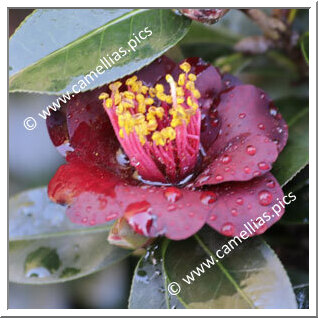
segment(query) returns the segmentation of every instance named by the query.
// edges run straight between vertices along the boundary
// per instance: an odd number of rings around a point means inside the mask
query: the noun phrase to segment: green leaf
[[[298,270],[289,270],[288,273],[293,286],[294,292],[295,292],[298,305],[298,309],[308,309],[309,307],[309,278],[308,273]]]
[[[26,284],[43,284],[63,282],[88,275],[107,267],[123,259],[129,255],[129,251],[110,245],[107,240],[109,226],[85,227],[71,223],[65,215],[65,208],[50,201],[47,196],[45,187],[24,192],[10,199],[9,208],[9,281]]]
[[[276,255],[265,242],[258,238],[250,238],[240,244],[237,239],[238,246],[232,241],[230,252],[227,256],[224,252],[230,246],[229,239],[208,228],[205,228],[193,237],[184,241],[170,241],[164,254],[164,267],[170,282],[176,282],[181,286],[181,291],[178,295],[179,300],[188,308],[229,308],[233,309],[240,308],[297,308],[295,297],[291,284],[283,267]],[[199,265],[204,261],[211,260],[211,254],[215,261],[215,265],[210,264],[210,268]],[[218,249],[222,249],[224,258],[218,259],[215,255]],[[197,271],[198,275],[193,274],[193,270]],[[200,268],[203,272],[199,273]]]
[[[141,9],[129,10],[115,9],[85,10],[84,16],[73,9],[61,9],[57,10],[38,10],[28,18],[10,40],[10,66],[13,72],[20,70],[9,78],[10,92],[37,92],[55,94],[70,91],[73,85],[77,85],[76,90],[82,84],[82,91],[90,90],[134,72],[151,62],[177,43],[188,31],[191,21],[169,9]],[[36,52],[33,60],[29,58],[28,61],[34,61],[32,65],[19,64],[16,60],[24,60],[24,55]],[[93,19],[99,14],[98,21],[93,23],[91,27],[83,27],[84,21],[88,26]],[[110,62],[107,71],[100,60],[104,57],[104,63]],[[38,30],[43,32],[34,46],[34,44]],[[74,36],[70,35],[77,26],[81,26],[80,32],[74,32]],[[145,31],[140,35],[147,38],[142,40],[139,35],[139,31]],[[98,65],[102,67],[99,75],[96,69]],[[83,79],[86,75],[86,80],[82,83]],[[17,50],[19,46],[23,50]],[[47,33],[42,31],[47,29]],[[138,35],[138,40],[134,37]],[[113,60],[113,65],[109,57]]]
[[[286,210],[284,216],[279,223],[289,225],[308,224],[309,222],[309,165],[308,165],[298,173],[291,181],[286,184],[283,189],[286,194],[293,192],[297,199],[290,205],[285,207]]]
[[[136,267],[134,274],[130,293],[129,304],[129,309],[171,309],[169,308],[179,309],[184,308],[183,306],[176,297],[169,294],[167,290],[167,278],[163,268],[161,253],[161,248],[157,245],[148,250],[145,256],[140,259]]]
[[[309,63],[309,32],[307,32],[303,34],[300,40],[300,44],[303,55],[308,65]]]
[[[197,22],[193,22],[189,31],[179,44],[180,45],[190,44],[197,43],[201,43],[208,44],[206,43],[220,44],[232,48],[237,41],[242,38],[238,35],[229,31],[229,30],[223,27],[210,26]]]
[[[309,114],[308,101],[301,99],[293,97],[275,101],[275,106],[276,104],[287,122],[289,129],[289,135],[287,144],[275,163],[272,171],[275,176],[281,185],[284,185],[288,182],[302,169],[308,164],[309,158]]]

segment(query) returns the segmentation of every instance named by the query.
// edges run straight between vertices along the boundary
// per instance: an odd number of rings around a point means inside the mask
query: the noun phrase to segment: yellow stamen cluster
[[[98,98],[104,100],[104,105],[106,109],[114,108],[118,118],[119,132],[120,137],[124,138],[134,131],[135,131],[142,145],[147,142],[147,136],[151,135],[151,140],[157,145],[164,146],[166,143],[175,139],[176,135],[175,127],[190,123],[191,116],[195,115],[198,107],[197,100],[200,96],[199,92],[195,87],[196,75],[189,73],[191,69],[191,65],[186,62],[179,66],[185,72],[180,74],[177,82],[174,81],[173,77],[169,74],[165,77],[170,86],[170,91],[171,95],[166,94],[163,84],[158,84],[153,88],[149,88],[141,83],[143,81],[138,81],[136,76],[128,78],[125,83],[128,89],[127,91],[119,92],[122,83],[118,81],[108,85],[113,94],[102,93]],[[159,131],[157,130],[160,121],[170,114],[170,126],[163,128]],[[158,107],[154,106],[155,99],[168,105],[172,105],[167,114],[163,106]]]

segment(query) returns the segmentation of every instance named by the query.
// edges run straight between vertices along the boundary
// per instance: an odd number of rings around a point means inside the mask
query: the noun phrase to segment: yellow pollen
[[[179,86],[183,86],[185,84],[185,80],[186,78],[184,73],[182,73],[181,75],[180,73],[178,80],[178,84]]]
[[[135,98],[135,94],[131,92],[127,91],[126,90],[123,94],[125,98],[130,99],[134,99]]]
[[[187,62],[185,62],[180,65],[180,69],[184,71],[186,73],[188,73],[191,69],[191,65]]]
[[[157,84],[155,87],[156,92],[161,93],[165,92],[164,91],[164,88],[162,84]]]
[[[180,97],[184,96],[184,91],[182,87],[178,87],[177,86],[176,91],[177,96],[181,96]]]
[[[118,81],[116,82],[115,82],[109,85],[109,87],[111,91],[116,91],[121,87],[122,83]]]
[[[145,100],[145,104],[148,105],[152,105],[154,102],[155,101],[151,98],[146,98]]]
[[[166,96],[166,100],[165,100],[167,104],[172,104],[173,100],[172,101],[172,96],[168,95]]]
[[[189,96],[187,98],[187,105],[191,107],[193,106],[192,98]]]
[[[109,94],[108,94],[104,92],[99,95],[99,100],[103,100],[108,98],[109,96]]]
[[[166,81],[169,83],[173,83],[174,81],[173,77],[169,74],[167,74],[166,77]]]
[[[196,81],[197,78],[195,74],[190,73],[188,76],[188,79],[191,81]]]
[[[130,86],[131,85],[137,80],[137,76],[133,76],[133,77],[127,79],[126,81],[126,85]]]
[[[111,98],[107,98],[105,104],[107,108],[111,108],[113,104],[113,102]]]
[[[180,104],[184,103],[184,98],[182,97],[178,97],[177,99],[177,103]]]
[[[156,96],[159,100],[164,101],[166,100],[166,95],[164,93],[160,92],[159,91],[156,95]]]
[[[121,96],[117,91],[114,96],[114,104],[117,105],[121,102]]]
[[[146,94],[148,91],[148,87],[143,85],[141,88],[141,92],[142,94]]]
[[[140,94],[137,94],[136,97],[137,102],[142,103],[146,100],[145,99],[144,95]]]
[[[161,130],[161,132],[162,136],[166,139],[169,139],[171,141],[175,139],[176,138],[176,134],[175,129],[174,129],[171,127],[167,127]]]
[[[152,119],[148,121],[148,123],[147,128],[151,131],[155,131],[157,129],[158,125],[157,121],[155,120],[157,119]]]
[[[141,113],[145,113],[146,111],[146,104],[144,102],[140,102],[138,105],[138,112]]]
[[[195,89],[195,85],[194,82],[189,81],[189,82],[186,83],[186,88],[191,91]]]
[[[185,73],[180,74],[177,83],[171,74],[167,74],[165,78],[170,87],[170,95],[165,94],[165,86],[161,84],[156,84],[155,87],[148,87],[142,84],[142,81],[138,80],[137,76],[132,76],[126,80],[127,91],[122,92],[118,91],[122,84],[118,81],[108,85],[112,92],[111,96],[105,92],[100,94],[99,99],[104,101],[104,108],[113,108],[117,116],[119,129],[118,133],[120,138],[125,138],[134,132],[143,146],[148,142],[160,146],[164,146],[169,142],[176,139],[176,126],[189,124],[192,116],[196,115],[198,107],[197,99],[201,96],[194,83],[197,78],[195,74],[190,73],[191,67],[190,63],[184,62],[180,67]],[[155,106],[162,104],[158,100],[167,103],[160,106]],[[158,127],[162,128],[161,131]]]
[[[166,142],[166,141],[162,134],[160,133],[162,132],[155,131],[152,136],[152,140],[154,141],[156,145],[159,145],[164,146]]]
[[[194,89],[193,92],[193,96],[197,99],[199,99],[201,96],[200,92],[196,89]]]
[[[156,90],[154,88],[150,88],[149,90],[149,94],[153,99],[156,95]]]

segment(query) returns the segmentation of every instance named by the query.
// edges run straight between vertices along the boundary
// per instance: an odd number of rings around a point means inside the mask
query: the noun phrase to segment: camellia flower
[[[284,196],[278,183],[270,172],[273,163],[287,142],[287,125],[273,104],[262,90],[251,85],[244,85],[236,78],[228,74],[221,75],[217,69],[198,58],[190,58],[177,65],[167,57],[163,56],[133,75],[92,91],[78,94],[60,111],[54,113],[47,120],[48,130],[53,143],[66,158],[67,163],[59,168],[47,187],[49,196],[55,202],[68,205],[67,214],[72,222],[92,226],[123,218],[138,233],[148,237],[163,235],[171,239],[184,239],[194,234],[206,223],[214,229],[227,236],[239,235],[246,223],[252,220],[258,225],[255,234],[261,234],[281,217],[284,211],[266,221],[260,217]]]
[[[202,23],[211,24],[217,23],[229,10],[230,9],[180,9],[180,12],[184,15],[191,19]]]

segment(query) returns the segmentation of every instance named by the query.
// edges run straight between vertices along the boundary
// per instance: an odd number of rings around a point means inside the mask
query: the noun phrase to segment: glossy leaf
[[[288,125],[289,131],[289,135],[287,144],[275,163],[272,172],[275,176],[281,185],[285,185],[289,181],[302,169],[308,164],[309,158],[309,112],[308,103],[306,100],[297,98],[290,98],[276,101],[275,104],[280,110]]]
[[[9,210],[9,280],[16,283],[33,284],[42,284],[62,282],[85,276],[107,267],[121,260],[129,255],[129,251],[112,246],[107,241],[109,227],[93,227],[88,229],[71,223],[65,215],[65,208],[48,201],[45,187],[24,192],[10,199]]]
[[[169,308],[177,309],[184,308],[183,306],[176,297],[169,294],[167,290],[167,278],[163,268],[163,261],[161,255],[161,251],[158,244],[147,251],[146,255],[140,259],[136,267],[134,274],[130,293],[129,304],[129,309],[171,309]]]
[[[82,85],[82,91],[89,90],[118,79],[139,69],[151,62],[177,43],[187,32],[191,22],[185,17],[180,15],[169,9],[146,9],[124,10],[120,9],[102,10],[86,10],[85,24],[99,16],[98,21],[93,23],[91,27],[83,27],[72,36],[70,34],[78,24],[83,24],[83,15],[72,9],[39,10],[28,18],[12,37],[10,41],[11,50],[10,63],[11,71],[20,70],[10,78],[10,92],[26,92],[59,93],[70,91],[73,85],[77,85],[77,91],[82,82],[78,83],[86,75],[86,79]],[[34,59],[28,58],[29,62],[34,61],[32,65],[19,64],[17,60],[23,60],[25,56],[36,50],[42,45],[46,47],[36,54]],[[34,29],[41,30],[44,24],[44,31],[49,26],[49,33],[43,33],[34,47]],[[109,62],[107,70],[100,60],[104,57],[104,64]],[[67,34],[60,40],[61,33]],[[59,25],[62,19],[63,28]],[[99,72],[95,68],[100,65]],[[85,82],[90,84],[84,87]],[[102,17],[105,21],[101,24]],[[47,20],[51,21],[47,26]],[[19,44],[22,50],[18,50]],[[14,54],[19,54],[17,58]]]
[[[258,238],[250,238],[237,246],[232,242],[233,248],[228,256],[224,254],[225,249],[224,244],[229,244],[228,239],[206,228],[188,240],[176,242],[171,241],[167,246],[164,256],[164,265],[169,281],[179,283],[181,288],[178,298],[188,308],[229,308],[233,309],[240,308],[297,308],[295,297],[291,284],[283,267],[275,254],[268,245]],[[204,272],[197,276],[193,274],[194,281],[188,278],[191,271],[201,269],[200,264],[210,258],[211,254],[217,262],[209,268],[203,267]],[[218,260],[215,254],[218,249],[223,249],[224,258]]]
[[[303,271],[297,270],[289,270],[288,273],[291,280],[296,297],[298,305],[298,309],[308,309],[309,307],[309,277],[307,273]]]
[[[300,40],[301,49],[305,60],[306,60],[307,64],[309,64],[309,32],[307,32],[303,34]]]

